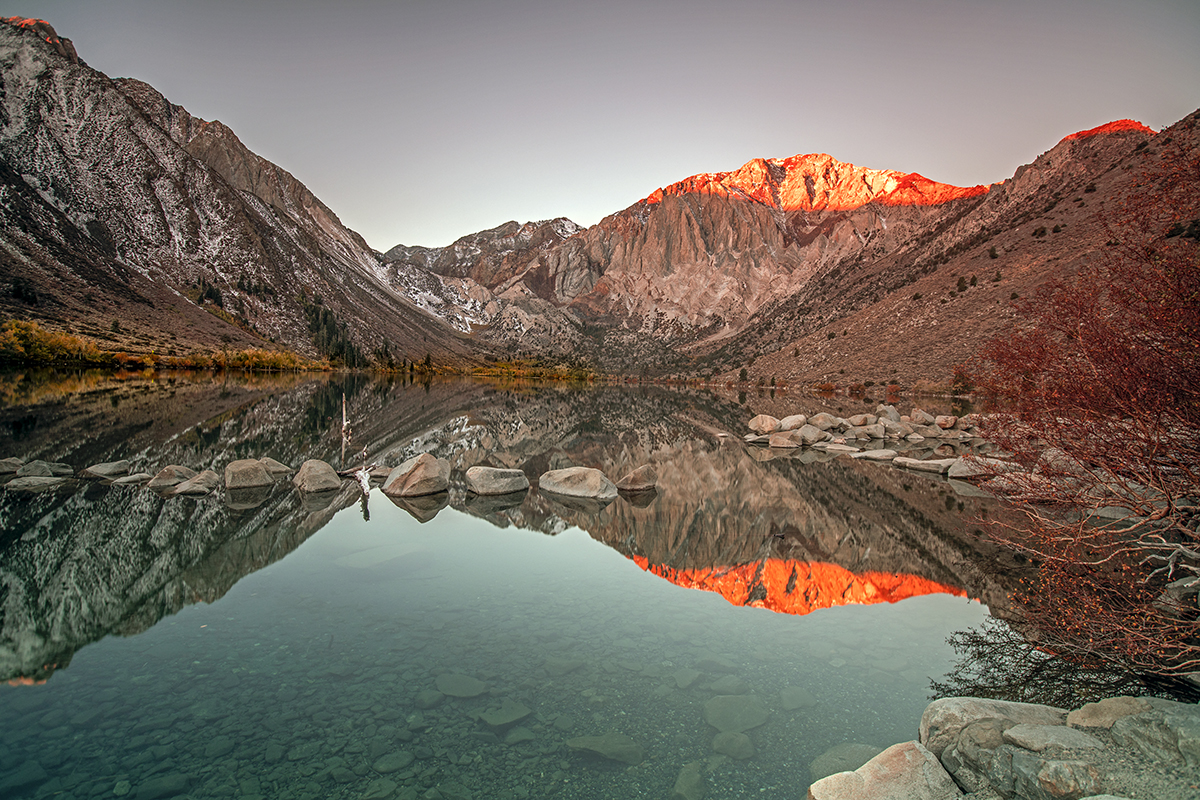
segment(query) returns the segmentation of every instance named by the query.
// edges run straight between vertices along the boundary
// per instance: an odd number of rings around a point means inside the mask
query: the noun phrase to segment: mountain
[[[0,27],[0,315],[29,319],[96,340],[103,348],[143,353],[279,346],[347,361],[424,359],[463,367],[506,356],[585,364],[610,372],[735,379],[743,368],[751,381],[795,383],[942,380],[1014,317],[1011,303],[1051,279],[1066,276],[1106,250],[1116,204],[1137,205],[1154,193],[1143,175],[1162,163],[1196,158],[1196,113],[1158,134],[1137,122],[1122,120],[1068,136],[1006,180],[988,186],[956,187],[910,172],[859,167],[822,154],[751,160],[734,171],[695,175],[660,189],[585,229],[566,219],[500,225],[439,248],[397,245],[383,254],[373,250],[291,174],[251,152],[225,124],[194,117],[140,80],[111,79],[80,61],[74,46],[43,21],[11,18]]]
[[[1029,294],[1048,279],[1068,275],[1104,249],[1111,236],[1104,214],[1105,203],[1136,202],[1142,173],[1157,159],[1194,157],[1196,113],[1161,134],[1128,119],[1070,135],[1005,181],[988,186],[954,187],[911,173],[862,168],[821,153],[751,161],[732,172],[698,174],[663,188],[589,228],[572,232],[562,220],[521,226],[515,222],[461,239],[444,249],[395,248],[384,255],[396,283],[402,266],[467,284],[487,312],[476,319],[476,337],[504,352],[574,354],[617,372],[647,370],[730,380],[745,366],[751,380],[873,382],[942,379],[1013,318],[1011,300]]]
[[[352,358],[387,347],[396,358],[418,359],[430,352],[445,361],[467,363],[476,348],[449,325],[431,316],[391,289],[379,255],[288,172],[254,154],[222,123],[199,120],[140,80],[112,79],[86,65],[45,21],[12,18],[0,25],[0,238],[0,307],[5,315],[37,319],[53,327],[99,339],[109,348],[165,354],[218,347],[287,347],[312,356],[326,354]]]

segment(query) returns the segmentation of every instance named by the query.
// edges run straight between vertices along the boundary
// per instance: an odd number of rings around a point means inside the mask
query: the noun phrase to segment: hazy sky
[[[198,117],[226,122],[251,149],[293,173],[377,250],[404,244],[443,245],[465,234],[503,223],[564,216],[587,225],[693,173],[735,169],[751,158],[822,152],[862,166],[920,172],[931,179],[964,186],[1001,180],[1072,132],[1128,116],[1160,129],[1200,107],[1200,3],[1195,0],[895,0],[654,2],[549,0],[412,2],[283,0],[3,0],[0,13],[48,19],[90,65],[110,75],[141,78]]]

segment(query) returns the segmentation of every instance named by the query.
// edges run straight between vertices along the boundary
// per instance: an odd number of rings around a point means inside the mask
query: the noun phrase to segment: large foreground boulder
[[[385,480],[382,490],[385,494],[395,497],[413,497],[434,494],[449,489],[450,463],[444,459],[439,459],[428,453],[423,453],[407,461],[393,469]]]
[[[617,488],[603,473],[596,469],[584,467],[571,467],[544,472],[539,479],[539,489],[569,497],[581,497],[602,500],[614,500],[617,495]]]
[[[961,791],[933,754],[919,743],[910,741],[891,746],[853,772],[839,772],[817,781],[808,788],[809,800],[946,800],[963,796]]]

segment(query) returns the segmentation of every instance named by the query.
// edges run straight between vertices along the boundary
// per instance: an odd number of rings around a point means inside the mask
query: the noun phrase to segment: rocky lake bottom
[[[800,617],[732,606],[718,595],[675,587],[573,528],[553,537],[518,529],[503,530],[449,509],[424,526],[374,492],[369,523],[354,505],[280,562],[245,577],[217,603],[191,605],[136,637],[105,639],[83,650],[45,685],[0,687],[0,779],[12,797],[155,797],[537,798],[666,797],[685,766],[698,763],[712,798],[803,797],[813,760],[842,744],[859,743],[881,748],[913,737],[933,677],[942,676],[954,658],[944,639],[954,630],[978,623],[987,612],[977,603],[945,595],[918,597],[893,605],[839,607]],[[704,705],[716,696],[739,696],[767,710],[766,722],[747,730],[754,756],[742,759],[716,753]],[[636,765],[568,746],[568,740],[614,732],[628,736],[645,754]]]

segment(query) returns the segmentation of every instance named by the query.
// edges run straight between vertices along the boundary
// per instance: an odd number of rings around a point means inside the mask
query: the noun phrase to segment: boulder
[[[382,490],[386,495],[397,497],[410,497],[430,495],[447,490],[449,486],[450,464],[444,459],[437,458],[428,453],[423,453],[394,468],[385,480]]]
[[[792,449],[803,447],[804,440],[800,430],[792,429],[794,430],[782,431],[770,434],[768,443],[771,448]]]
[[[884,427],[881,423],[876,422],[862,426],[857,426],[853,427],[847,432],[853,431],[857,439],[884,439],[886,436],[886,431]]]
[[[290,474],[294,471],[291,467],[276,460],[270,457],[265,457],[259,460],[263,466],[273,477],[278,476],[282,476]]]
[[[1067,711],[1057,707],[1009,701],[964,697],[949,697],[935,700],[926,707],[921,719],[919,729],[920,743],[939,758],[946,748],[954,744],[963,728],[977,720],[992,718],[1007,720],[1015,724],[1060,725],[1065,722]]]
[[[908,415],[912,423],[924,426],[931,426],[936,424],[936,418],[919,408],[913,408]]]
[[[1111,728],[1112,736],[1119,744],[1138,750],[1153,759],[1167,763],[1182,764],[1192,770],[1200,769],[1200,705],[1150,697],[1145,699],[1152,709],[1140,713],[1124,716],[1114,722]]]
[[[35,492],[53,488],[63,485],[66,481],[65,477],[35,475],[37,476],[25,476],[14,478],[3,485],[4,490]]]
[[[961,791],[933,754],[918,743],[909,741],[891,746],[853,772],[840,772],[818,780],[808,788],[808,797],[812,800],[946,800],[963,796]]]
[[[466,473],[467,488],[476,494],[485,496],[510,494],[528,489],[530,484],[524,472],[518,469],[507,469],[482,466],[475,466],[468,469]]]
[[[903,438],[913,434],[914,430],[913,426],[907,423],[895,421],[885,418],[881,418],[879,424],[883,425],[885,433],[889,438]]]
[[[10,458],[0,459],[0,475],[9,475],[14,474],[23,466],[25,462],[19,458],[9,457]]]
[[[336,490],[341,489],[342,479],[332,466],[321,460],[315,459],[309,459],[304,462],[292,480],[293,485],[299,490],[306,493]]]
[[[1079,749],[1101,749],[1105,746],[1099,739],[1087,733],[1062,725],[1035,725],[1023,723],[1004,730],[1002,736],[1004,741],[1030,751],[1039,752],[1052,748]]]
[[[994,458],[970,456],[957,458],[947,471],[948,478],[963,479],[990,477],[1000,474],[1020,470],[1020,465]]]
[[[196,472],[186,467],[177,465],[168,465],[151,478],[146,487],[155,490],[159,490],[172,488],[196,476]]]
[[[26,463],[17,469],[15,473],[16,477],[68,477],[74,474],[74,470],[69,465],[58,462],[47,462],[43,460],[35,460]]]
[[[758,434],[770,434],[780,429],[780,420],[770,415],[760,414],[752,419],[748,424],[749,429]]]
[[[889,449],[879,449],[877,450],[867,450],[851,454],[850,458],[876,461],[893,461],[897,456],[897,451]]]
[[[802,425],[796,432],[804,445],[810,446],[818,442],[832,439],[832,437],[827,431],[811,424]]]
[[[1110,729],[1119,718],[1152,710],[1152,706],[1143,698],[1123,696],[1104,698],[1100,702],[1089,703],[1067,714],[1067,724],[1072,726]]]
[[[616,488],[621,491],[632,492],[643,492],[656,489],[657,483],[657,472],[654,466],[650,464],[646,464],[637,468],[616,482]]]
[[[923,460],[907,457],[899,456],[891,462],[898,466],[918,471],[940,474],[945,474],[955,462],[955,459],[937,459]]]
[[[958,417],[953,415],[938,415],[934,420],[934,425],[944,430],[953,429],[958,420]]]
[[[87,478],[100,479],[112,479],[129,473],[133,465],[127,460],[119,460],[112,462],[105,462],[93,465],[84,469],[82,475]]]
[[[258,459],[240,459],[227,464],[224,471],[224,481],[227,489],[236,489],[269,486],[274,483],[274,479]]]
[[[571,749],[589,751],[611,760],[619,761],[633,765],[640,764],[645,758],[645,753],[642,747],[627,735],[612,730],[600,736],[586,736],[569,739],[566,743]]]
[[[543,473],[539,479],[539,489],[570,497],[593,498],[599,500],[613,500],[617,495],[617,488],[600,470],[584,467],[569,467]]]
[[[141,485],[146,483],[154,477],[147,473],[141,472],[122,476],[111,480],[112,485],[116,486]]]
[[[894,405],[889,405],[881,404],[876,407],[875,413],[881,421],[887,420],[896,423],[902,422],[901,416]]]
[[[766,722],[770,713],[761,699],[754,695],[719,695],[712,698],[703,705],[703,716],[706,722],[721,732],[742,732],[760,726]]]
[[[193,477],[178,484],[171,493],[175,495],[197,496],[209,494],[221,485],[221,478],[217,473],[211,470],[205,470]]]
[[[780,430],[786,431],[798,429],[807,423],[807,418],[804,414],[788,415],[780,420]]]
[[[846,419],[848,423],[855,428],[874,425],[879,422],[878,417],[870,414],[857,414]]]
[[[838,419],[832,415],[824,412],[809,417],[808,424],[817,428],[823,431],[827,431],[837,427]]]

